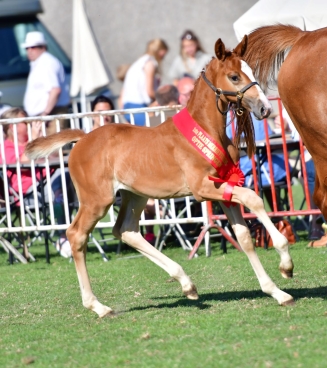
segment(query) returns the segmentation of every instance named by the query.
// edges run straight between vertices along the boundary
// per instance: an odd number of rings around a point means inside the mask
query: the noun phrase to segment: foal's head
[[[237,103],[238,96],[241,100],[241,104],[246,110],[250,111],[260,120],[269,116],[271,109],[271,105],[258,84],[251,85],[251,82],[256,82],[251,69],[246,62],[241,59],[246,50],[247,44],[247,35],[243,39],[233,51],[226,50],[224,44],[221,39],[218,39],[215,45],[215,53],[217,58],[210,62],[207,68],[206,74],[211,76],[213,85],[225,92],[239,92],[239,96],[224,94],[223,100],[233,103]]]

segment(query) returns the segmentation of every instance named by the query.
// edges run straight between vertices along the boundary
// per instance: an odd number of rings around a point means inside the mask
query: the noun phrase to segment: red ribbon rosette
[[[231,202],[230,201],[232,196],[232,192],[235,185],[240,187],[244,185],[245,179],[244,173],[242,171],[239,167],[240,166],[234,166],[228,171],[227,171],[223,178],[214,177],[212,176],[208,176],[209,180],[219,183],[222,183],[227,182],[227,185],[224,191],[223,196],[223,198],[227,201],[224,203],[226,207],[235,206],[235,204]]]

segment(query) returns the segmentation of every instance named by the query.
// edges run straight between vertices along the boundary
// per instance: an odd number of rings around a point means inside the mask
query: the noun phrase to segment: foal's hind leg
[[[279,289],[270,278],[264,269],[261,263],[255,250],[249,230],[243,218],[239,205],[232,207],[228,208],[222,204],[222,207],[232,226],[234,232],[240,245],[246,254],[255,272],[260,284],[262,291],[276,299],[280,305],[285,305],[293,303],[293,297]]]
[[[233,199],[235,199],[248,208],[256,215],[263,224],[270,235],[275,249],[279,253],[281,261],[280,262],[279,269],[281,273],[284,278],[291,278],[293,275],[293,269],[294,267],[292,259],[289,253],[288,241],[285,236],[282,235],[274,225],[264,209],[263,200],[253,191],[247,188],[238,187],[234,187],[233,192]]]
[[[109,206],[99,205],[88,203],[87,206],[82,204],[81,205],[75,218],[67,231],[67,236],[71,245],[72,253],[74,260],[81,291],[83,306],[97,313],[100,318],[108,314],[112,313],[112,309],[100,303],[97,299],[92,290],[86,266],[86,250],[89,233],[91,232],[98,221],[100,219],[107,213]]]
[[[113,230],[115,236],[137,250],[167,272],[172,277],[179,281],[182,287],[183,293],[190,299],[198,299],[197,291],[195,286],[179,264],[173,261],[155,248],[143,238],[139,231],[139,219],[144,208],[147,202],[147,198],[141,197],[133,193],[127,191],[121,190],[122,203],[116,223]]]

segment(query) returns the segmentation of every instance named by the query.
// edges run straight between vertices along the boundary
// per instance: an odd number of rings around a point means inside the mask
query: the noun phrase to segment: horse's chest
[[[234,145],[230,144],[227,148],[227,152],[228,152],[231,158],[235,165],[239,160],[240,158],[239,151]]]

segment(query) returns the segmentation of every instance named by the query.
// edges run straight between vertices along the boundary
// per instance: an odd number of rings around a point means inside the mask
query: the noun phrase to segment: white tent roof
[[[327,27],[327,11],[326,0],[260,0],[251,8],[245,13],[233,24],[237,39],[240,41],[245,34],[249,34],[252,30],[265,25],[272,25],[278,23],[295,25],[303,30],[313,30],[324,27]]]
[[[75,96],[79,93],[87,95],[92,93],[97,89],[108,85],[110,81],[105,67],[103,63],[96,43],[94,39],[84,7],[84,0],[73,0],[73,41],[72,64],[72,76],[70,92],[71,96]]]

